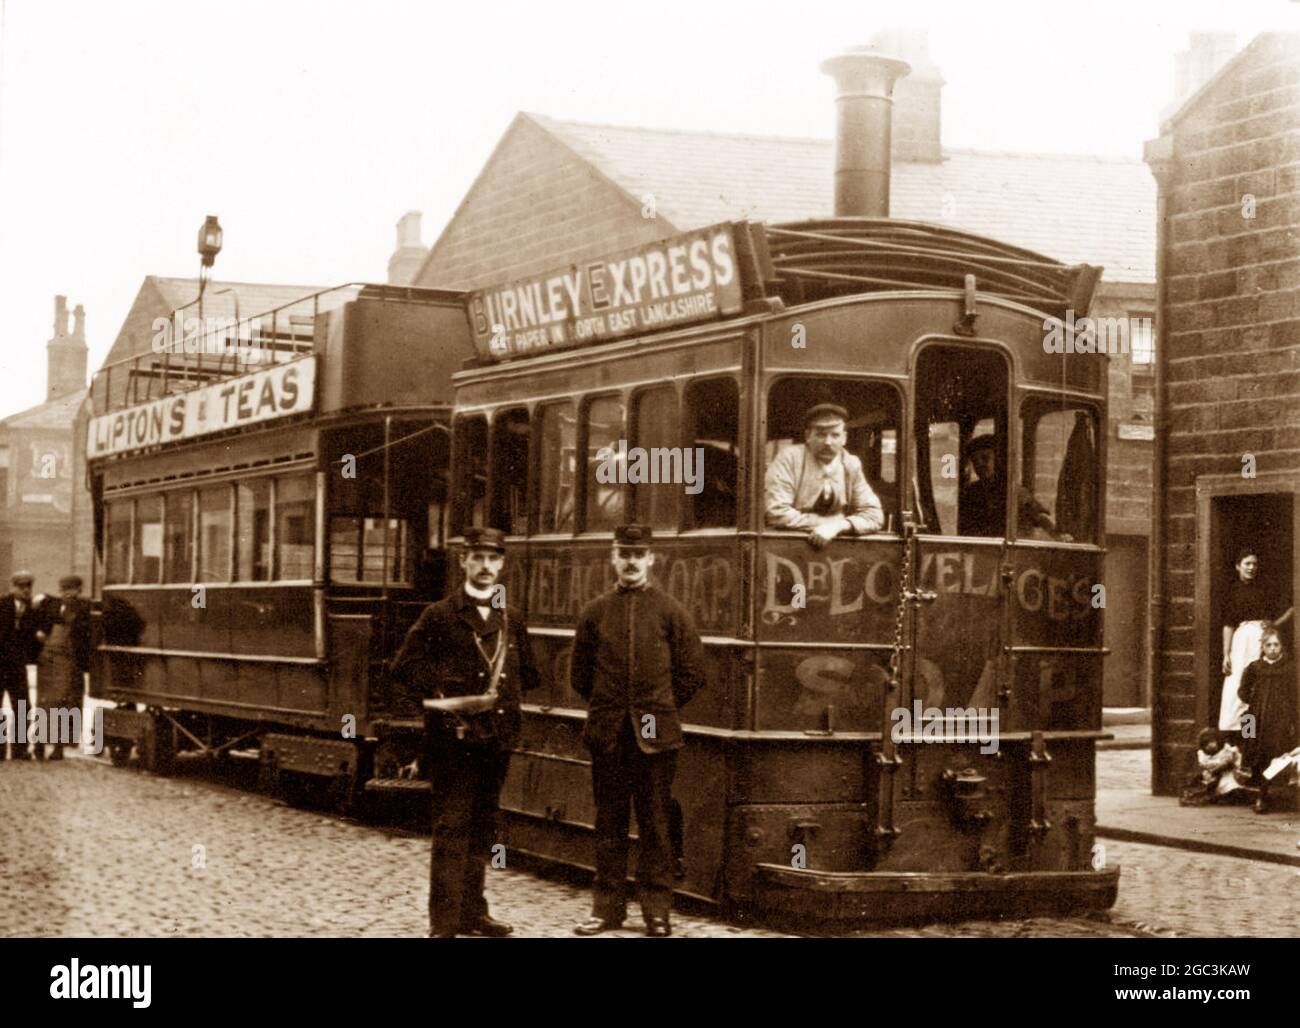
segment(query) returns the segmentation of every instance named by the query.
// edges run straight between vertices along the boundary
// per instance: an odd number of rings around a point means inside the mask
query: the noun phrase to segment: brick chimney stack
[[[1189,46],[1175,55],[1174,100],[1160,113],[1161,121],[1173,114],[1184,102],[1201,88],[1233,56],[1236,49],[1236,37],[1234,32],[1189,32]]]
[[[388,283],[395,285],[408,285],[413,281],[428,253],[428,248],[423,245],[421,237],[421,226],[422,214],[418,211],[409,211],[397,222],[397,245],[388,262]]]
[[[66,296],[55,296],[55,311],[52,337],[47,344],[47,402],[69,395],[85,388],[88,359],[88,349],[85,339],[85,316],[84,307],[78,303],[73,313],[73,328],[69,333],[67,302]]]
[[[895,84],[893,98],[892,153],[894,160],[937,163],[942,161],[941,138],[941,97],[944,81],[928,50],[928,33],[924,30],[890,28],[877,33],[869,44],[872,49],[902,59],[911,67],[910,73]]]

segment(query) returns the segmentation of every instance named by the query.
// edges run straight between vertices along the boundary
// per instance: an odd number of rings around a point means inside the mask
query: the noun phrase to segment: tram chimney
[[[852,48],[823,62],[820,69],[835,79],[837,90],[837,115],[834,216],[839,217],[889,217],[891,165],[891,127],[894,83],[911,70],[905,61],[889,57],[864,46]]]

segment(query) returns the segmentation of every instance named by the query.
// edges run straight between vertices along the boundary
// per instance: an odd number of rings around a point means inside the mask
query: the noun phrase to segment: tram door
[[[921,593],[914,624],[915,651],[901,701],[908,708],[918,699],[924,708],[995,707],[1005,683],[1004,647],[1010,645],[1010,623],[1000,576],[1006,561],[1009,365],[1002,353],[965,345],[930,344],[918,354],[914,379],[913,470],[918,522],[911,575],[912,587]]]

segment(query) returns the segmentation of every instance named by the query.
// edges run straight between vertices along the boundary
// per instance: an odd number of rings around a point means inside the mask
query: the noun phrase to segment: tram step
[[[405,792],[430,791],[430,783],[424,780],[418,779],[388,778],[372,778],[365,783],[364,789],[368,791]]]

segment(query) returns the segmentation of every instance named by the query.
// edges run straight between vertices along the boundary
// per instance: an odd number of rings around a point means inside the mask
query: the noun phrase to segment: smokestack
[[[834,213],[836,217],[889,217],[892,99],[894,83],[911,70],[905,61],[885,56],[867,47],[856,47],[823,62],[820,69],[835,79],[837,112],[835,193]]]

